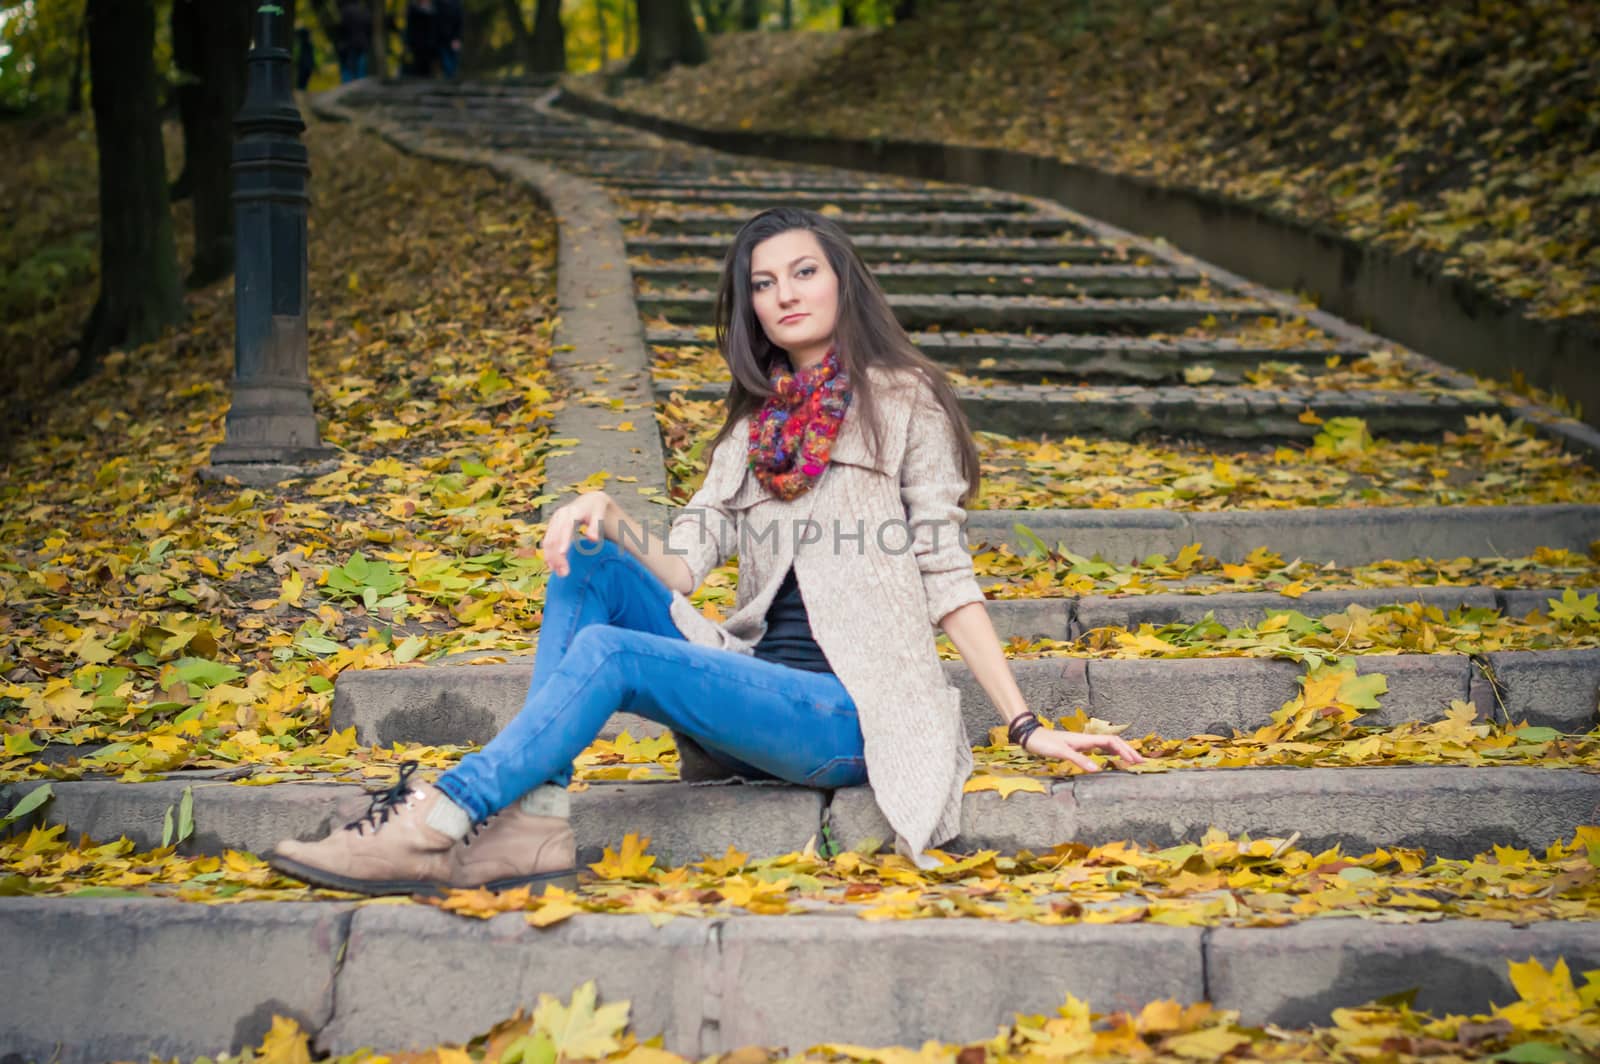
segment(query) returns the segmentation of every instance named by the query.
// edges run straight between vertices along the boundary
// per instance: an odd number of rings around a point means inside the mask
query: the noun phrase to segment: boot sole
[[[527,886],[551,885],[570,890],[577,888],[577,870],[573,868],[529,875],[492,880],[480,885],[480,888],[466,887],[458,887],[454,889],[485,889],[495,892]]]
[[[336,890],[372,895],[406,895],[417,894],[441,898],[449,888],[448,884],[436,881],[384,880],[364,880],[340,875],[284,857],[273,855],[266,860],[270,866],[308,884]]]

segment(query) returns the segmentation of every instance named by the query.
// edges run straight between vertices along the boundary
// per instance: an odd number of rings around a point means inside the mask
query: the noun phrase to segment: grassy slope
[[[713,39],[713,61],[627,90],[623,104],[712,127],[946,140],[1039,152],[1172,184],[1215,190],[1393,247],[1423,251],[1538,316],[1600,318],[1600,4],[1590,0],[1450,0],[1433,6],[1368,0],[1191,0],[1187,3],[994,0],[980,5],[943,0],[916,21],[882,31],[838,34],[742,34]]]

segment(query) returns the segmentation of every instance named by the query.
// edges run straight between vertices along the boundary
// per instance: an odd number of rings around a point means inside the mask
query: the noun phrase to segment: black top
[[[767,631],[753,650],[754,657],[809,671],[829,673],[833,671],[811,633],[807,611],[792,566],[787,572],[766,614]]]

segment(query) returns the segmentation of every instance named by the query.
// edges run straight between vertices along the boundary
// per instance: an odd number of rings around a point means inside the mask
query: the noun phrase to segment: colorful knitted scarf
[[[769,370],[769,380],[776,393],[767,399],[751,425],[749,445],[749,466],[760,482],[781,500],[792,500],[810,489],[828,466],[831,448],[851,400],[849,375],[839,365],[836,347],[830,347],[820,364],[810,370],[794,372],[786,355],[775,358]]]

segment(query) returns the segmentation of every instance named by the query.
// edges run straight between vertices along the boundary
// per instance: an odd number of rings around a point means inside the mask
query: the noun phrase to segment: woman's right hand
[[[604,521],[609,514],[614,503],[604,491],[595,491],[580,495],[572,501],[560,507],[551,514],[541,548],[543,560],[554,574],[565,577],[569,572],[568,549],[575,537],[576,531],[581,528],[586,539],[597,543],[605,538]]]

